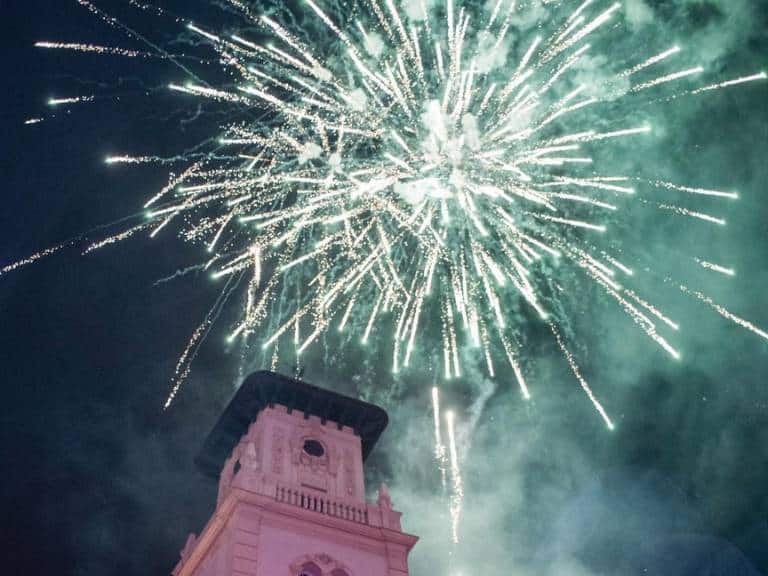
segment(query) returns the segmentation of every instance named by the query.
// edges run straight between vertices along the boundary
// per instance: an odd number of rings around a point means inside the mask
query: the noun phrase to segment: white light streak
[[[630,144],[652,131],[653,114],[636,105],[646,94],[661,93],[660,103],[670,83],[693,83],[686,96],[766,80],[764,72],[699,85],[703,69],[673,64],[679,45],[649,56],[621,48],[630,35],[617,15],[622,3],[605,0],[547,2],[546,19],[536,23],[529,4],[498,0],[485,7],[449,0],[437,7],[422,1],[408,8],[396,0],[372,0],[357,7],[352,19],[330,3],[306,0],[293,21],[277,11],[262,15],[238,0],[229,2],[261,30],[252,42],[236,30],[221,33],[208,24],[186,24],[199,41],[185,61],[207,64],[193,69],[86,0],[79,0],[91,13],[150,47],[150,52],[87,43],[40,41],[37,48],[133,58],[161,58],[178,65],[181,81],[167,85],[177,98],[214,112],[216,130],[203,144],[182,146],[178,157],[164,158],[151,153],[106,156],[109,165],[174,165],[174,175],[146,201],[147,221],[84,243],[86,253],[148,230],[151,238],[169,232],[203,249],[207,274],[221,280],[223,300],[239,286],[243,310],[228,333],[246,346],[255,337],[276,357],[282,340],[294,339],[290,349],[301,355],[321,341],[331,325],[339,331],[336,337],[375,349],[389,347],[394,372],[425,366],[437,346],[445,379],[462,378],[462,361],[477,360],[491,378],[512,373],[524,399],[530,398],[522,335],[526,329],[515,305],[526,305],[549,325],[557,346],[584,392],[610,429],[614,426],[583,375],[558,329],[548,319],[548,309],[564,310],[582,296],[582,285],[560,285],[573,269],[617,303],[636,326],[674,358],[680,355],[656,328],[677,330],[679,325],[633,286],[634,270],[608,253],[639,266],[633,244],[619,246],[621,231],[632,228],[637,205],[722,226],[715,202],[738,199],[737,192],[663,182]],[[452,538],[456,543],[463,500],[453,412],[446,414],[452,487]],[[198,349],[221,309],[217,306],[194,333],[177,364],[168,403],[177,395]],[[765,339],[766,333],[696,292],[688,291],[723,316]],[[56,108],[95,101],[98,94],[51,98],[47,105]],[[64,244],[4,266],[2,275],[60,250]],[[442,450],[438,389],[433,390],[436,454]],[[733,277],[733,268],[696,259],[704,269]],[[600,74],[584,74],[587,57],[604,60]],[[612,167],[638,166],[632,174],[616,175]],[[530,29],[514,25],[517,18],[532,18]],[[38,124],[43,118],[31,117],[24,124]],[[499,357],[512,368],[501,371]]]

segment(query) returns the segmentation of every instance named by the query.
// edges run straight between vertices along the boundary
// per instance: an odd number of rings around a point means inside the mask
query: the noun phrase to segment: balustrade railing
[[[331,516],[364,524],[368,524],[368,512],[366,507],[352,505],[324,497],[315,493],[306,492],[299,489],[278,485],[276,488],[276,493],[275,497],[278,502],[290,504],[305,509]]]

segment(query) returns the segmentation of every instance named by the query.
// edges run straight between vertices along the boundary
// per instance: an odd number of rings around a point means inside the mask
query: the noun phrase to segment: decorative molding
[[[355,495],[354,457],[350,449],[347,448],[344,453],[344,480],[345,496],[350,496],[354,497]]]
[[[285,434],[282,428],[277,427],[273,430],[272,447],[272,472],[278,475],[281,475],[283,470],[283,464],[285,447],[284,449]]]
[[[257,425],[259,423],[255,421],[249,426],[247,433],[241,438],[240,443],[243,460],[243,466],[255,472],[260,471],[264,466],[262,459],[262,440],[261,427]]]
[[[327,554],[322,553],[316,554],[306,554],[296,559],[289,567],[290,572],[290,576],[298,576],[301,572],[302,568],[308,564],[313,564],[319,568],[322,576],[338,576],[338,574],[333,574],[334,571],[342,571],[348,576],[353,576],[350,570],[342,563],[336,560]]]

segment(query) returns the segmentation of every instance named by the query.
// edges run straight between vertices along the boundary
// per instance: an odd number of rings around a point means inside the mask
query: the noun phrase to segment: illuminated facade
[[[258,372],[248,377],[209,436],[196,462],[204,473],[220,479],[216,509],[199,536],[190,535],[172,575],[178,576],[407,576],[407,556],[418,539],[401,531],[400,513],[394,510],[386,486],[381,487],[376,504],[366,502],[363,463],[387,423],[387,415],[381,408],[269,372]]]

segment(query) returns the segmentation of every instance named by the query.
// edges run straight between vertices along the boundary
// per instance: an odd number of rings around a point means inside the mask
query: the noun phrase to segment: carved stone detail
[[[261,437],[254,422],[250,427],[248,433],[244,438],[245,446],[243,452],[243,466],[254,472],[260,471],[262,467],[261,448]]]
[[[344,477],[346,496],[355,496],[354,475],[353,467],[354,463],[354,457],[352,453],[349,449],[346,449],[344,455]]]
[[[296,576],[301,573],[302,568],[309,564],[313,564],[318,567],[321,571],[322,576],[336,576],[336,574],[342,573],[349,576],[353,576],[349,569],[342,563],[336,560],[327,554],[322,553],[316,554],[308,554],[296,559],[289,567],[290,572],[290,576]]]
[[[272,472],[279,475],[282,474],[285,448],[284,449],[285,436],[284,431],[280,428],[275,428],[272,440]]]
[[[331,480],[328,476],[331,476],[332,447],[330,443],[324,439],[324,432],[321,426],[312,425],[299,427],[295,432],[291,442],[291,449],[292,461],[297,469],[299,483],[324,491],[328,491]],[[323,454],[319,456],[312,456],[304,451],[304,445],[307,440],[315,440],[323,446]]]

